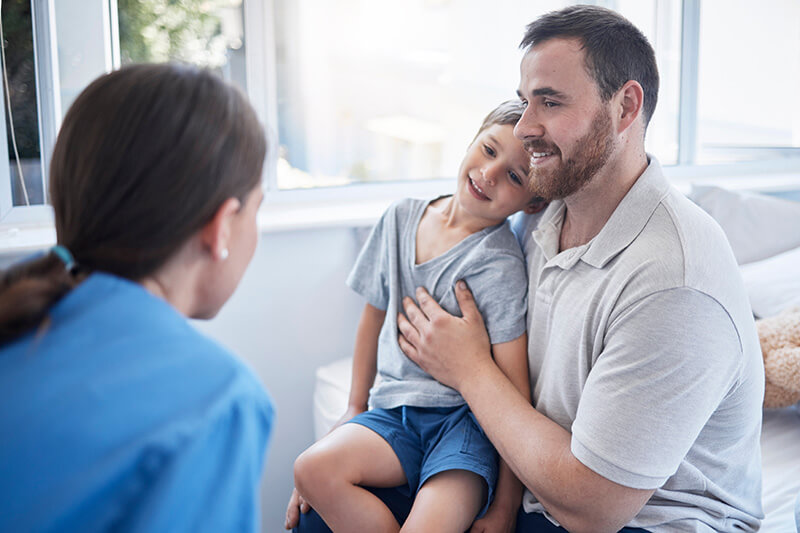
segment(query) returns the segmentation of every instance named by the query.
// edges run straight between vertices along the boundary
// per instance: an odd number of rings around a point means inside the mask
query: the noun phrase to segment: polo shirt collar
[[[659,204],[668,193],[670,187],[656,158],[647,153],[649,165],[624,197],[602,229],[590,242],[558,254],[559,239],[564,217],[565,207],[563,200],[556,200],[549,205],[533,235],[534,240],[540,248],[547,262],[557,258],[553,263],[563,268],[571,268],[579,259],[596,268],[602,268],[631,243],[642,230]]]

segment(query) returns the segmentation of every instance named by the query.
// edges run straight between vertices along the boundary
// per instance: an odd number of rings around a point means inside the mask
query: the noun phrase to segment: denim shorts
[[[358,415],[349,421],[367,427],[382,437],[389,443],[402,465],[408,484],[403,490],[408,492],[408,496],[413,496],[426,481],[435,474],[450,470],[464,470],[472,472],[483,478],[487,484],[487,499],[477,518],[483,516],[492,500],[498,473],[498,455],[466,404],[458,407],[428,408],[403,406],[391,409],[374,409]]]

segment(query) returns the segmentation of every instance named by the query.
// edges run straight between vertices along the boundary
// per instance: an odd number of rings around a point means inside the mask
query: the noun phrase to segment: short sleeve
[[[184,421],[176,422],[169,438],[145,449],[139,466],[143,478],[140,496],[133,501],[121,523],[115,526],[116,530],[146,532],[169,531],[258,531],[260,520],[258,495],[265,451],[273,421],[273,407],[263,394],[254,393],[226,402],[225,408],[216,414],[205,413],[211,419],[200,423]]]
[[[514,340],[524,333],[526,329],[527,291],[527,273],[524,261],[519,255],[501,252],[482,262],[475,270],[464,278],[472,291],[476,302],[483,318],[492,344],[497,344]]]
[[[396,210],[396,205],[392,205],[382,216],[372,229],[356,260],[355,264],[347,278],[346,283],[349,287],[362,296],[373,306],[382,310],[386,310],[389,300],[389,287],[387,275],[387,260],[389,253],[389,233],[394,225],[394,214]]]
[[[546,211],[543,210],[534,214],[528,214],[523,211],[518,212],[509,217],[509,225],[511,230],[525,255],[529,254],[529,250],[532,243],[532,232],[537,228],[538,224]]]
[[[588,376],[572,429],[572,453],[586,466],[610,480],[628,487],[644,489],[658,488],[675,472],[714,412],[737,381],[741,367],[742,351],[738,333],[730,317],[722,306],[708,295],[689,288],[679,288],[662,291],[646,297],[622,312],[607,328],[604,347]]]

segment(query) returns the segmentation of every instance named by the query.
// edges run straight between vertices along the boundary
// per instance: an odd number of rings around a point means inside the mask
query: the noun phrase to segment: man
[[[621,16],[599,7],[577,6],[544,16],[529,26],[522,44],[527,51],[522,62],[519,96],[528,106],[515,131],[531,152],[532,175],[538,194],[553,201],[539,221],[531,221],[520,236],[530,269],[528,313],[529,359],[534,408],[527,405],[492,362],[480,318],[466,288],[457,288],[464,319],[448,316],[422,291],[418,292],[419,308],[410,301],[405,304],[407,319],[398,321],[405,353],[436,378],[460,391],[490,439],[529,490],[522,505],[527,513],[544,513],[570,531],[615,531],[626,525],[653,531],[757,531],[761,513],[759,433],[763,378],[759,345],[747,299],[732,253],[719,227],[690,202],[669,187],[656,160],[644,153],[644,134],[656,102],[658,80],[653,51],[641,33]]]
[[[416,304],[407,298],[398,323],[403,351],[436,379],[460,391],[493,444],[527,489],[516,525],[516,531],[551,531],[598,532],[637,528],[656,533],[671,531],[756,531],[762,518],[759,444],[763,374],[759,346],[749,306],[732,253],[718,225],[668,185],[656,160],[644,152],[644,134],[656,104],[658,77],[653,50],[642,34],[622,16],[600,7],[578,6],[545,15],[527,27],[518,94],[527,107],[515,131],[530,153],[535,192],[552,202],[542,216],[523,221],[520,237],[529,266],[528,325],[532,406],[493,363],[484,324],[463,281],[455,287],[463,317],[449,316],[420,288]]]

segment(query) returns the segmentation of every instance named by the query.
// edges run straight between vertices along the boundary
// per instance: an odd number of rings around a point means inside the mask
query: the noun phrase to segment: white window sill
[[[39,226],[32,225],[10,226],[0,226],[0,255],[4,255],[23,256],[49,247],[54,245],[56,241],[56,232],[54,226],[52,224]]]
[[[453,188],[453,180],[443,180],[435,182],[423,182],[400,184],[344,187],[333,190],[296,191],[267,196],[257,218],[259,232],[266,233],[333,228],[372,226],[392,201],[407,196],[431,198],[449,191]],[[688,193],[692,184],[715,185],[730,189],[770,192],[777,191],[800,191],[800,172],[714,176],[700,176],[691,169],[680,169],[676,167],[665,167],[665,173],[670,180],[681,192]],[[22,256],[55,245],[56,235],[51,216],[41,223],[3,221],[0,225],[0,256]]]

